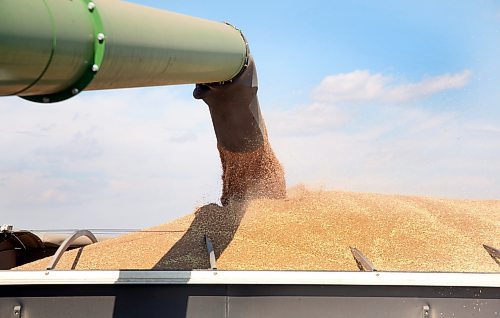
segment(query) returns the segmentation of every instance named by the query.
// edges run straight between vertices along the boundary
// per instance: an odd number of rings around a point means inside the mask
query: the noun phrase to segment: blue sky
[[[498,39],[498,14],[500,4],[496,1],[306,1],[298,3],[255,1],[250,5],[234,1],[201,2],[191,1],[141,1],[145,4],[179,12],[232,23],[243,30],[251,43],[253,53],[258,61],[261,76],[263,97],[276,98],[269,87],[298,91],[303,90],[302,99],[307,99],[307,91],[325,76],[335,73],[348,72],[354,69],[368,69],[374,72],[398,74],[405,78],[416,80],[424,76],[458,71],[475,66],[481,68],[486,59],[494,59],[499,54]]]
[[[227,21],[242,29],[249,41],[258,67],[261,104],[273,145],[285,168],[289,186],[303,183],[312,188],[410,194],[473,199],[500,199],[500,2],[491,0],[469,1],[321,1],[294,2],[270,1],[148,1],[144,0],[137,3],[219,21]],[[65,103],[46,106],[31,104],[16,97],[0,98],[0,223],[12,223],[20,227],[37,228],[85,227],[90,228],[142,227],[164,222],[192,211],[195,206],[217,201],[220,194],[220,167],[209,115],[205,105],[191,98],[192,85],[85,93]]]

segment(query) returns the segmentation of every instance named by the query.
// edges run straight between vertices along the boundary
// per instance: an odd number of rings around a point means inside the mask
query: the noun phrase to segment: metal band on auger
[[[88,65],[84,70],[81,76],[71,85],[67,88],[59,92],[45,95],[25,96],[20,96],[23,98],[30,101],[42,103],[49,103],[62,101],[77,95],[87,87],[94,78],[99,70],[104,60],[105,46],[105,39],[104,26],[96,4],[94,2],[87,0],[82,0],[85,6],[85,10],[89,13],[91,23],[93,27],[94,39],[93,53]],[[55,51],[57,43],[54,34],[53,48],[53,52]]]

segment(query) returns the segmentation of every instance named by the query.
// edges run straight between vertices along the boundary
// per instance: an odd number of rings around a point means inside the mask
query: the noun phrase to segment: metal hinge
[[[500,250],[497,249],[487,245],[483,244],[484,249],[485,249],[494,261],[499,265],[500,265]]]
[[[205,241],[207,249],[208,255],[209,255],[210,267],[211,270],[217,270],[217,267],[215,254],[212,242],[211,241],[208,237],[209,236],[205,235]]]
[[[371,261],[358,249],[354,247],[350,247],[351,252],[353,256],[360,271],[377,271],[375,267]]]

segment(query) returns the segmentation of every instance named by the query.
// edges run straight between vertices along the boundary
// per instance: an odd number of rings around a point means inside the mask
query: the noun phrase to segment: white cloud
[[[185,132],[183,133],[177,134],[170,137],[169,140],[175,143],[182,143],[193,142],[197,140],[197,138],[196,134],[189,132]]]
[[[29,103],[18,98],[0,98],[0,198],[0,223],[6,222],[29,227],[139,227],[157,224],[191,211],[196,205],[216,201],[220,193],[220,166],[208,108],[202,103],[191,98],[190,87],[171,87],[142,90],[122,90],[83,94],[64,103],[45,105]]]
[[[289,184],[303,183],[323,186],[329,188],[357,191],[412,194],[461,198],[480,198],[499,199],[500,187],[500,132],[491,130],[477,131],[473,120],[465,119],[456,114],[401,108],[381,107],[376,110],[385,121],[374,120],[366,122],[361,118],[355,116],[346,126],[319,134],[303,136],[283,134],[274,139],[274,145],[285,167]],[[491,120],[489,125],[494,125],[495,121]],[[272,121],[269,126],[274,127]]]
[[[192,211],[194,206],[217,201],[220,194],[220,167],[212,125],[206,105],[191,98],[191,87],[165,88],[87,93],[62,104],[46,105],[33,104],[17,98],[0,98],[0,222],[30,227],[140,227],[157,224]],[[351,78],[365,78],[365,84],[344,82],[343,97],[321,100],[314,94],[311,103],[281,111],[271,110],[263,101],[263,111],[275,150],[285,166],[289,185],[304,182],[357,191],[408,193],[458,197],[497,198],[500,191],[500,124],[498,119],[485,117],[480,121],[464,118],[460,113],[437,111],[416,103],[402,107],[382,103],[368,108],[358,102],[383,101],[382,95],[392,96],[389,101],[401,99],[412,86],[421,96],[460,84],[459,75],[442,75],[411,84],[397,84],[388,76],[351,73]],[[366,87],[361,90],[365,99],[353,99],[355,87]],[[469,75],[464,72],[461,81],[467,81]],[[325,79],[315,92],[320,91]]]
[[[41,203],[46,203],[54,201],[57,202],[64,202],[66,198],[64,194],[59,191],[55,189],[47,189],[49,190],[45,190],[41,195]]]
[[[348,73],[342,73],[325,77],[313,93],[313,99],[317,101],[330,103],[347,102],[356,102],[377,101],[393,103],[405,102],[417,99],[451,89],[464,87],[470,80],[471,72],[467,70],[454,74],[445,74],[437,76],[423,78],[421,81],[412,83],[398,83],[393,77],[380,74],[372,74],[368,71],[364,70],[359,70]]]
[[[301,136],[318,134],[337,129],[350,121],[351,114],[348,112],[336,106],[318,102],[313,103],[288,110],[272,111],[265,115],[267,120],[273,123],[270,129],[277,134],[282,135],[292,135]]]
[[[439,109],[453,109],[453,111],[443,111],[428,106],[425,100],[415,101],[416,99],[446,90],[466,86],[471,73],[467,71],[452,75],[446,74],[424,79],[416,83],[401,84],[389,77],[362,70],[326,77],[313,92],[311,103],[284,112],[278,111],[267,117],[271,136],[277,151],[285,167],[289,184],[303,183],[321,185],[325,187],[357,191],[418,194],[465,198],[499,198],[500,186],[500,139],[500,118],[492,118],[487,114],[474,113],[482,120],[470,118],[453,105],[441,104]],[[366,103],[374,106],[366,108]]]

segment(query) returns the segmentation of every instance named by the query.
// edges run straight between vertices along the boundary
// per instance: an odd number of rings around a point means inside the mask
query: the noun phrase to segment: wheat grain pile
[[[482,243],[496,247],[500,246],[500,201],[451,200],[423,197],[327,191],[307,191],[301,187],[290,190],[286,200],[258,199],[246,202],[232,202],[224,207],[212,204],[200,208],[194,213],[169,223],[152,228],[147,232],[133,233],[65,253],[56,269],[202,269],[209,268],[208,256],[204,242],[204,234],[210,238],[215,248],[218,268],[222,270],[358,270],[348,247],[356,247],[368,257],[379,271],[391,271],[499,272],[500,268],[483,248]],[[25,270],[43,270],[48,262],[48,258],[19,267]]]

